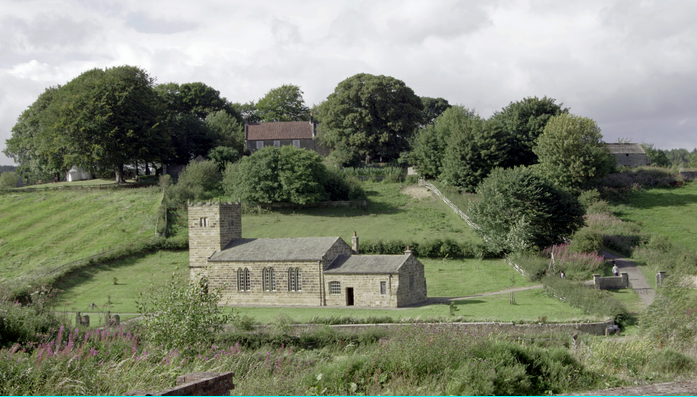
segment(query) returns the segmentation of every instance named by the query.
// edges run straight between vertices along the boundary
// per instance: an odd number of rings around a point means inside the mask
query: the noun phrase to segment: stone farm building
[[[240,203],[208,203],[188,204],[188,216],[190,265],[190,278],[195,280],[203,276],[208,277],[210,289],[224,286],[222,302],[228,305],[247,305],[280,306],[287,305],[318,306],[400,307],[426,301],[427,295],[423,264],[407,250],[404,255],[359,255],[358,237],[354,236],[351,247],[339,237],[273,238],[242,238]]]
[[[608,143],[607,145],[610,151],[616,157],[616,166],[619,167],[627,166],[631,168],[648,165],[649,161],[644,149],[641,144],[635,143]]]
[[[318,123],[311,117],[310,121],[249,123],[245,125],[245,147],[251,152],[253,152],[267,146],[275,146],[277,147],[289,145],[314,151],[323,156],[329,155],[329,148],[325,147],[318,141],[316,131]]]

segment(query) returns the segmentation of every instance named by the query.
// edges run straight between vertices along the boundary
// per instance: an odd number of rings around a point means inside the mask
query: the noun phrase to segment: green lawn
[[[30,279],[64,264],[105,251],[155,237],[156,211],[161,194],[156,187],[124,190],[91,190],[87,191],[55,190],[40,192],[0,194],[0,281]]]
[[[644,230],[666,236],[674,243],[694,249],[697,244],[697,183],[693,182],[679,188],[667,189],[651,189],[635,193],[630,198],[630,205],[625,204],[613,207],[613,211],[622,220],[634,222],[643,226]]]
[[[145,255],[81,270],[56,286],[66,291],[61,295],[58,307],[59,311],[91,313],[96,314],[109,310],[113,313],[137,313],[136,303],[138,290],[146,290],[150,284],[161,285],[168,281],[173,272],[187,277],[188,251],[172,252],[162,251],[155,254]],[[531,284],[500,260],[443,260],[423,259],[430,297],[459,297],[523,286]],[[560,302],[542,295],[540,290],[516,292],[516,307],[508,304],[509,294],[457,301],[461,308],[458,314],[468,321],[500,320],[505,321],[533,321],[545,315],[549,321],[560,321],[590,318]],[[312,316],[352,316],[360,318],[380,316],[390,316],[394,318],[431,318],[449,315],[448,305],[429,305],[420,307],[403,309],[370,309],[315,307],[309,308],[237,308],[233,309],[251,316],[261,323],[272,321],[279,313],[285,313],[298,322],[308,321]],[[90,307],[91,302],[97,305],[96,310]],[[112,283],[115,276],[118,284]]]
[[[97,178],[99,179],[84,180],[69,182],[64,181],[60,182],[52,183],[45,183],[38,185],[25,186],[17,189],[59,189],[65,187],[75,187],[79,186],[92,187],[100,185],[117,185],[114,178],[106,179],[101,179]],[[135,183],[135,180],[130,179],[125,181],[128,183]]]
[[[583,314],[582,310],[570,306],[558,300],[547,297],[540,289],[515,292],[516,305],[509,305],[509,294],[496,295],[456,301],[458,310],[455,314],[463,321],[472,322],[489,321],[512,322],[535,322],[545,316],[547,322],[576,322],[601,320],[596,317]],[[337,308],[329,307],[303,308],[261,308],[243,307],[231,309],[239,313],[253,317],[258,323],[265,324],[273,321],[278,315],[282,313],[290,317],[295,323],[305,323],[313,317],[341,317],[350,316],[359,319],[389,316],[394,320],[403,319],[419,319],[423,320],[436,318],[455,319],[449,315],[449,306],[444,304],[438,304],[412,308],[386,309]]]
[[[406,240],[413,239],[418,241],[449,238],[458,241],[481,241],[452,210],[434,195],[420,199],[414,198],[401,192],[405,185],[397,183],[363,182],[363,186],[368,195],[369,205],[366,210],[349,208],[290,210],[276,211],[259,215],[245,214],[242,219],[243,236],[251,238],[270,237],[298,237],[341,236],[345,241],[349,241],[355,230],[361,239]]]

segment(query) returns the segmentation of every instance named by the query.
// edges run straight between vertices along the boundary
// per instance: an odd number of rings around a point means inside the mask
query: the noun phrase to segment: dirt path
[[[603,250],[602,254],[605,259],[611,260],[615,260],[620,272],[628,273],[629,281],[632,289],[638,293],[643,303],[647,306],[654,302],[655,296],[655,291],[649,284],[641,271],[636,264],[627,259]]]
[[[663,383],[640,386],[630,386],[599,390],[590,392],[584,392],[562,395],[577,396],[663,396],[686,395],[697,395],[697,381],[678,381],[676,382]]]

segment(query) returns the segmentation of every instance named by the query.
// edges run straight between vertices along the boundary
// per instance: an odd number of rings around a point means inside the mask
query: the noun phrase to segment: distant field
[[[66,263],[155,236],[156,209],[161,195],[157,188],[140,188],[124,190],[62,191],[7,193],[0,195],[0,281],[26,279],[42,274]]]
[[[679,188],[667,189],[652,189],[638,192],[632,195],[629,200],[630,204],[624,204],[613,207],[613,211],[622,219],[626,221],[631,221],[642,225],[643,230],[667,236],[674,243],[694,249],[697,245],[697,183],[693,182]]]
[[[361,239],[405,240],[413,239],[418,241],[449,238],[458,241],[481,241],[457,215],[437,197],[416,186],[407,186],[397,183],[363,182],[363,186],[368,195],[369,203],[367,210],[346,208],[334,209],[316,209],[276,211],[259,215],[242,215],[243,237],[297,237],[340,236],[349,242],[355,230]],[[402,190],[423,193],[424,198],[414,198],[410,195],[401,193]]]

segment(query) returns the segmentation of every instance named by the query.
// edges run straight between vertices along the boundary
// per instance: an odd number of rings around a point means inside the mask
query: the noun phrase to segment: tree
[[[20,180],[19,176],[15,172],[11,171],[7,171],[0,174],[0,189],[5,189],[18,187]]]
[[[492,116],[489,121],[497,124],[508,135],[507,140],[508,148],[503,166],[508,167],[519,165],[531,165],[537,163],[537,157],[533,150],[537,138],[542,134],[547,123],[553,116],[568,112],[568,108],[562,108],[563,104],[556,105],[555,99],[544,97],[540,99],[536,97],[529,97],[517,102],[512,102],[506,107]]]
[[[645,151],[649,160],[650,164],[659,167],[669,167],[672,165],[666,154],[666,151],[660,149],[656,149],[653,144],[645,143],[641,144]]]
[[[375,159],[381,158],[386,161],[398,158],[401,152],[409,148],[408,140],[423,121],[422,116],[423,106],[419,97],[400,80],[386,76],[376,76],[368,74],[357,74],[339,83],[335,90],[319,108],[318,118],[322,122],[320,140],[337,151],[339,156],[343,156],[341,163],[354,162],[367,157]]]
[[[444,183],[460,187],[467,191],[473,191],[476,187],[489,173],[495,167],[501,164],[506,149],[504,133],[500,130],[496,124],[486,122],[466,109],[456,106],[446,111],[437,121],[440,125],[447,123],[450,130],[442,165],[442,171],[439,177]]]
[[[219,171],[223,171],[228,163],[233,163],[239,160],[240,158],[239,152],[233,148],[224,146],[218,146],[210,151],[207,157],[216,163],[218,167]]]
[[[583,225],[584,209],[577,198],[539,175],[528,167],[516,167],[508,169],[495,168],[476,190],[477,199],[471,202],[468,209],[468,214],[473,222],[480,227],[476,230],[493,252],[511,252],[523,250],[533,247],[542,248],[562,242],[564,237],[570,235]]]
[[[445,111],[451,107],[447,100],[442,98],[420,97],[423,107],[423,125],[433,124],[436,118],[440,115]]]
[[[167,191],[169,198],[176,202],[185,202],[189,200],[205,200],[210,199],[216,196],[220,193],[220,187],[221,175],[219,171],[218,166],[214,161],[192,161],[179,175],[177,183],[169,187]]]
[[[303,97],[303,91],[296,85],[287,84],[280,87],[272,89],[262,98],[256,104],[257,115],[265,122],[305,121],[309,121],[309,108],[305,105]]]
[[[607,175],[614,167],[615,159],[602,139],[600,129],[594,121],[588,118],[563,113],[550,119],[532,151],[538,156],[540,172],[558,185],[565,188],[578,188],[592,178],[601,178]]]
[[[167,106],[167,111],[177,114],[185,113],[192,114],[204,121],[210,113],[224,110],[237,119],[242,124],[243,120],[232,104],[223,97],[221,97],[219,91],[201,82],[180,84],[172,83],[161,84],[155,87],[158,93]]]
[[[214,138],[214,146],[223,146],[232,148],[239,153],[244,152],[244,126],[239,123],[236,118],[223,109],[219,111],[210,113],[206,118],[205,122],[212,133]]]
[[[325,186],[328,176],[322,157],[314,152],[289,146],[276,147],[270,146],[254,152],[251,156],[242,158],[238,163],[228,165],[225,171],[223,184],[226,194],[236,199],[253,202],[269,203],[274,202],[291,202],[301,204],[314,203],[325,199],[329,196],[325,190]]]

